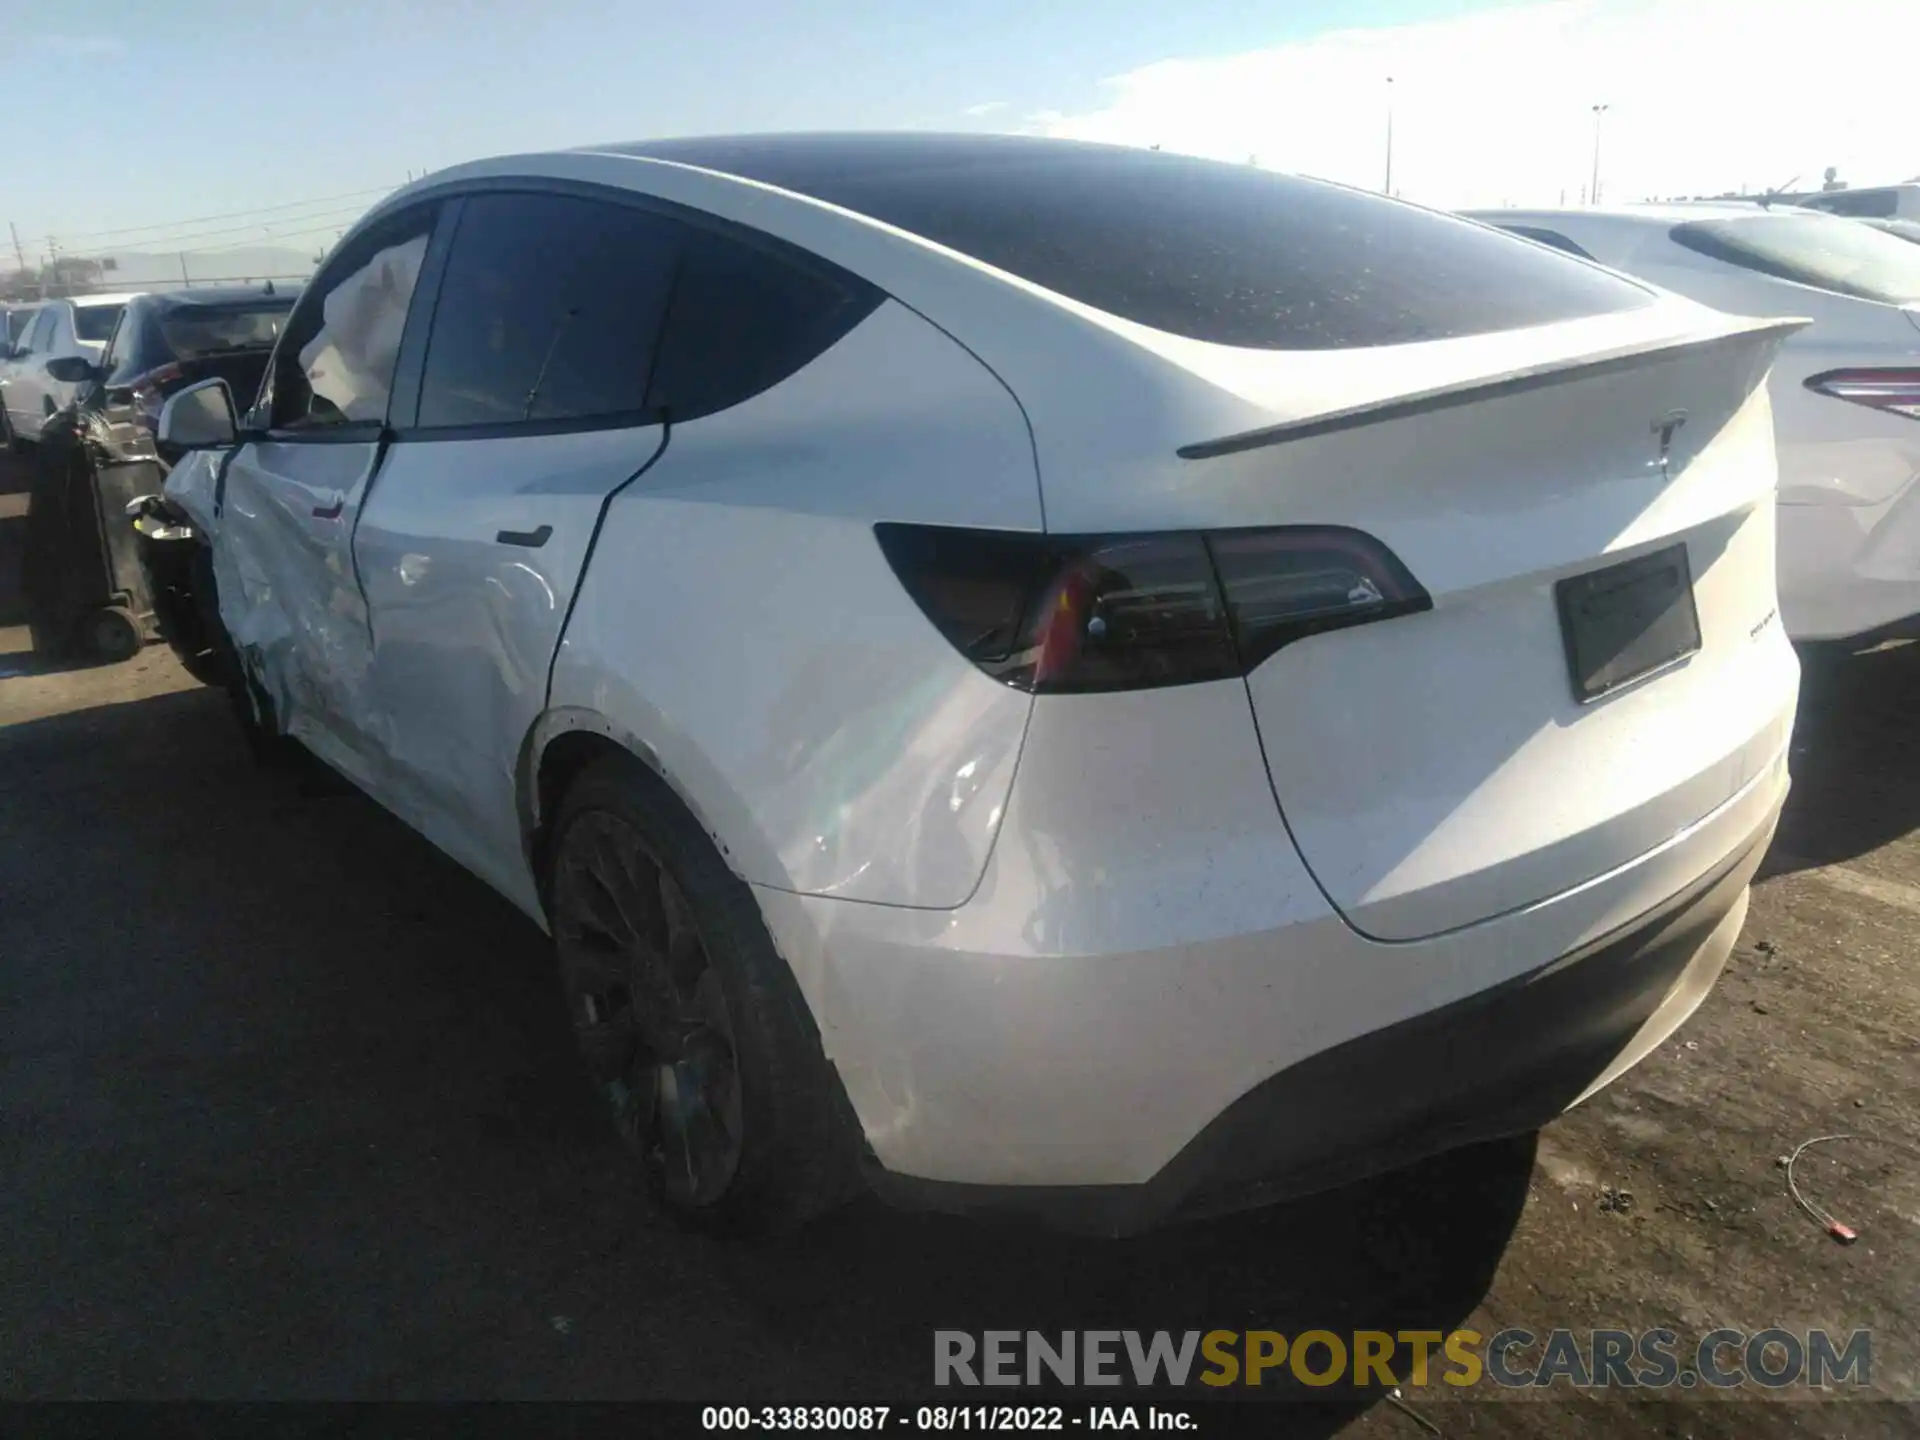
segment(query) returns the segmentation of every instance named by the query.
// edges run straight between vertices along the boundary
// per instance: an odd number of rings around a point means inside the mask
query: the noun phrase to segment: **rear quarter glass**
[[[1480,225],[1340,186],[1243,166],[1149,151],[1002,136],[843,135],[667,142],[631,147],[631,153],[691,163],[784,188],[869,216],[1120,318],[1187,338],[1248,348],[1316,350],[1395,344],[1485,334],[1628,310],[1651,303],[1651,293],[1629,281]]]

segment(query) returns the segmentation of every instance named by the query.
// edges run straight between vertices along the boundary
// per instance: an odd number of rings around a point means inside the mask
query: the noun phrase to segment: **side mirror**
[[[236,443],[237,426],[232,395],[225,381],[213,379],[196,383],[165,400],[158,419],[157,438],[160,443],[188,450],[225,447]]]
[[[51,378],[62,383],[73,384],[83,383],[97,378],[101,372],[91,361],[79,356],[59,356],[47,362],[47,372]]]

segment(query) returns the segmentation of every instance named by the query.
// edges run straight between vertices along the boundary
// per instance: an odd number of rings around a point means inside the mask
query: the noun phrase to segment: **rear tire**
[[[850,1198],[858,1189],[859,1131],[797,984],[775,948],[755,900],[684,805],[659,778],[630,756],[610,756],[589,766],[566,790],[553,827],[546,881],[563,994],[583,1059],[625,1142],[640,1155],[653,1195],[681,1225],[739,1236],[790,1228]]]
[[[16,435],[4,407],[0,405],[0,450],[8,455],[19,456],[24,453],[24,445]]]

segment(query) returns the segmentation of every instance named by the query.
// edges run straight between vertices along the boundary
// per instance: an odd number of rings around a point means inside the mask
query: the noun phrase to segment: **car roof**
[[[123,305],[138,297],[141,292],[62,297],[78,308],[91,308],[112,305]]]
[[[880,180],[889,174],[921,173],[939,167],[961,169],[980,163],[1030,156],[1055,156],[1073,149],[1102,154],[1114,147],[1045,137],[967,133],[856,132],[789,132],[670,138],[585,147],[589,152],[665,160],[808,193],[819,183],[834,179]]]

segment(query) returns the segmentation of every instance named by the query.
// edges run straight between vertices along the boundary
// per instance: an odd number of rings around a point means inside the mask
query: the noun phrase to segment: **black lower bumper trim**
[[[1606,1073],[1695,963],[1712,933],[1734,908],[1758,867],[1773,833],[1771,820],[1751,843],[1695,886],[1624,929],[1511,981],[1318,1053],[1267,1079],[1222,1112],[1158,1173],[1139,1185],[1048,1187],[980,1185],[918,1179],[876,1169],[870,1180],[881,1197],[913,1208],[1021,1215],[1075,1230],[1114,1235],[1136,1232],[1168,1219],[1229,1211],[1314,1193],[1458,1147],[1536,1129],[1560,1115]]]

